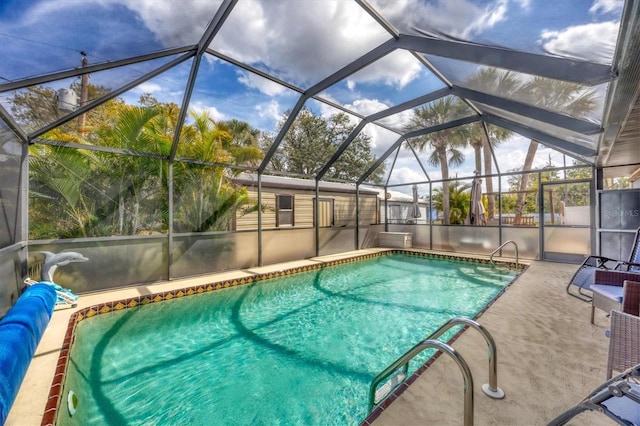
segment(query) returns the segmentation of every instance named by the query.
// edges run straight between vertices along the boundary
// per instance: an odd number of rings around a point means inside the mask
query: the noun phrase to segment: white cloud
[[[413,110],[407,110],[379,120],[380,124],[388,126],[394,129],[401,130],[407,128],[411,122],[414,115],[415,114]]]
[[[611,21],[609,22],[593,23],[582,25],[572,26],[560,31],[556,31],[544,30],[541,34],[540,42],[543,46],[544,50],[555,55],[598,62],[605,64],[611,63],[614,53],[618,31],[618,23]]]
[[[606,13],[617,12],[621,11],[624,5],[624,0],[595,0],[594,3],[589,10],[589,12],[594,14],[601,13]]]
[[[406,0],[401,1],[389,0],[371,0],[372,5],[403,32],[410,33],[416,28],[431,32],[439,33],[458,38],[470,39],[496,26],[505,20],[510,6],[510,0],[495,0],[484,5],[480,5],[476,2],[468,0],[443,0],[431,2],[422,2]],[[529,7],[530,0],[512,0],[516,4],[527,11]]]
[[[498,1],[496,4],[487,6],[478,17],[478,18],[471,22],[469,26],[462,32],[461,36],[464,38],[469,38],[477,34],[481,34],[486,30],[492,28],[504,20],[507,12],[508,0]]]
[[[389,184],[400,184],[410,182],[420,182],[427,180],[423,172],[419,172],[414,169],[406,167],[398,167],[396,166],[390,175]]]
[[[197,43],[202,36],[207,25],[222,1],[218,0],[184,0],[179,3],[172,1],[142,0],[114,0],[138,14],[145,27],[154,33],[159,41],[166,47],[173,47]],[[109,0],[95,0],[99,3],[106,5],[115,2]]]
[[[346,108],[366,116],[388,109],[389,105],[376,99],[359,99],[352,103],[345,105]],[[379,120],[380,124],[383,124],[395,129],[403,129],[409,124],[414,114],[414,110],[409,109]]]
[[[284,93],[288,90],[283,86],[272,81],[261,77],[255,74],[244,71],[238,71],[238,81],[250,88],[254,88],[265,94],[269,96],[276,96]]]
[[[390,131],[373,124],[369,124],[364,127],[363,132],[371,138],[371,143],[372,153],[378,158],[401,136],[396,133]]]
[[[160,92],[163,90],[163,87],[159,84],[148,81],[139,85],[132,89],[132,92],[141,94],[144,93],[150,93],[152,94]]]
[[[359,99],[354,102],[350,104],[345,105],[345,107],[353,111],[361,114],[367,116],[375,113],[389,108],[388,105],[376,99]]]
[[[238,3],[220,32],[214,40],[212,47],[239,60],[277,71],[281,79],[303,85],[313,84],[351,62],[361,55],[390,38],[371,17],[367,14],[354,2],[339,2],[280,0],[276,2],[268,0],[247,0]]]
[[[255,106],[255,110],[258,112],[258,116],[263,119],[273,121],[271,122],[276,123],[281,119],[282,113],[280,109],[280,105],[274,100],[267,103],[261,104]]]
[[[384,57],[367,67],[349,77],[347,83],[350,90],[355,90],[356,83],[381,83],[399,90],[417,78],[424,70],[424,66],[415,59],[412,54],[404,50],[397,50]]]
[[[26,19],[18,24],[26,26],[38,25],[42,22],[46,22],[51,16],[62,12],[75,10],[73,9],[84,4],[83,0],[69,0],[60,2],[52,1],[47,1],[35,3],[32,7],[29,8],[28,12],[23,15]]]
[[[189,105],[190,110],[193,110],[195,114],[199,115],[206,111],[209,113],[209,117],[216,121],[222,121],[227,120],[226,116],[214,107],[209,106],[205,105],[201,102],[196,102]]]
[[[516,3],[525,11],[529,11],[530,9],[531,4],[531,0],[515,0]]]

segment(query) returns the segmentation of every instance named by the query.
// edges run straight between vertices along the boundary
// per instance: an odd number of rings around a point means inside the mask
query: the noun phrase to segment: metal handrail
[[[504,398],[504,392],[497,386],[497,347],[493,338],[486,328],[475,321],[462,317],[457,317],[449,320],[424,340],[417,344],[377,375],[370,386],[369,405],[370,411],[383,400],[406,379],[409,361],[425,349],[429,347],[433,348],[432,342],[440,343],[435,347],[447,353],[454,358],[465,376],[465,368],[468,371],[468,366],[462,357],[450,346],[436,340],[452,327],[458,325],[467,325],[480,332],[487,344],[489,361],[489,383],[481,385],[483,392],[491,398],[498,399]],[[379,384],[401,368],[404,375],[403,380],[395,384],[393,388],[389,390],[385,396],[376,401],[376,391]],[[465,425],[473,423],[473,400],[468,402],[465,388]],[[472,378],[469,370],[469,382],[472,389]],[[427,342],[431,342],[428,347],[423,345]],[[468,381],[465,377],[465,386]]]
[[[491,263],[495,266],[495,261],[494,263],[493,257],[494,255],[508,244],[511,243],[514,245],[515,250],[516,268],[520,267],[519,266],[519,262],[518,247],[514,240],[508,240],[502,244],[497,248],[493,251],[492,251],[490,255],[490,259]]]
[[[504,392],[498,387],[497,380],[497,347],[493,338],[486,328],[477,322],[467,318],[461,317],[457,317],[448,321],[428,337],[428,339],[437,339],[452,327],[456,325],[464,325],[469,326],[477,330],[483,337],[487,343],[489,367],[489,384],[482,384],[482,389],[485,394],[495,399],[500,399],[504,398]]]
[[[375,401],[375,392],[378,385],[385,379],[401,367],[406,371],[409,361],[424,350],[429,349],[436,349],[448,354],[456,363],[462,372],[464,384],[464,426],[473,426],[474,411],[473,388],[473,380],[471,372],[467,364],[459,353],[450,346],[442,342],[436,340],[426,339],[413,347],[379,374],[372,383],[370,390],[369,410],[371,411],[379,401]]]

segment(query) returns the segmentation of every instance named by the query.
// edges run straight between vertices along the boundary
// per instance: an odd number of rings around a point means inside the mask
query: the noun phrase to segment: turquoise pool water
[[[71,351],[57,424],[102,425],[356,425],[367,416],[368,389],[373,378],[390,363],[449,319],[456,316],[473,317],[514,278],[514,274],[499,271],[485,264],[441,260],[401,254],[394,254],[316,270],[252,284],[100,315],[78,323]],[[76,414],[70,418],[66,412],[68,391],[74,391],[78,401]],[[426,356],[410,365],[413,372],[426,360]]]

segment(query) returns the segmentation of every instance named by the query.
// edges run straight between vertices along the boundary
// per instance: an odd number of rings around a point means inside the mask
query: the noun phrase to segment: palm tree
[[[468,183],[461,184],[458,180],[449,183],[449,195],[450,215],[449,219],[451,224],[463,224],[464,220],[467,216],[471,198],[471,189],[472,185]],[[443,190],[440,188],[436,188],[432,198],[434,206],[437,209],[442,211],[445,207]]]
[[[218,123],[219,128],[226,130],[231,135],[231,139],[228,144],[222,146],[229,151],[234,159],[234,164],[241,164],[254,167],[259,165],[264,155],[259,146],[259,142],[260,130],[254,128],[246,122],[234,119]]]
[[[465,125],[440,131],[417,137],[414,139],[417,149],[423,152],[432,149],[428,159],[429,164],[440,167],[443,181],[442,191],[443,197],[443,224],[449,224],[450,213],[449,198],[449,165],[460,165],[464,160],[464,155],[459,149],[466,145],[469,135],[469,126]],[[452,121],[460,117],[466,106],[453,97],[449,96],[416,109],[409,125],[406,129],[408,131],[417,130]]]
[[[116,228],[118,235],[136,234],[143,222],[140,213],[140,203],[147,196],[149,191],[144,191],[143,186],[150,180],[149,176],[157,161],[148,159],[141,160],[136,157],[122,156],[115,158],[107,155],[104,159],[104,173],[109,176],[110,181],[116,180],[118,218]],[[98,137],[105,145],[128,150],[158,153],[166,152],[170,147],[159,145],[163,139],[156,138],[156,133],[147,128],[150,121],[159,115],[160,109],[153,107],[141,107],[125,105],[120,105],[115,123],[102,125],[95,132]]]
[[[66,148],[57,146],[39,145],[30,146],[29,170],[30,176],[30,196],[33,200],[29,210],[31,227],[37,227],[29,238],[36,239],[40,238],[83,237],[88,237],[87,227],[95,218],[94,211],[91,201],[86,192],[86,185],[90,180],[92,169],[88,166],[95,162],[93,152],[88,150]],[[55,228],[51,230],[54,234],[48,233],[45,229],[52,218],[56,218]],[[56,135],[58,140],[67,139],[61,135]],[[71,221],[66,221],[64,217],[68,217]],[[42,219],[31,220],[31,217]]]
[[[221,166],[204,166],[181,162],[176,165],[175,174],[175,193],[180,195],[180,202],[175,205],[175,223],[177,230],[196,232],[216,230],[227,230],[236,211],[251,207],[252,203],[245,188],[239,188],[232,184],[229,174],[234,174]],[[194,122],[184,134],[179,146],[179,155],[213,163],[243,165],[256,163],[263,155],[257,145],[257,133],[248,126],[236,121],[226,122],[215,122],[206,112],[199,114],[191,113]]]
[[[493,160],[492,153],[496,146],[500,144],[511,136],[512,132],[503,128],[491,125],[487,125],[487,130],[489,138],[483,137],[483,151],[484,173],[487,176],[492,174]],[[493,219],[496,212],[493,183],[493,179],[488,176],[485,180],[487,199],[487,213],[488,219]],[[483,130],[483,135],[485,135]]]
[[[524,99],[524,101],[542,108],[554,111],[560,111],[567,115],[578,118],[585,118],[596,106],[597,102],[593,91],[585,91],[584,86],[575,83],[553,80],[541,77],[536,77],[529,82],[523,85],[519,90],[520,99]],[[520,183],[520,187],[515,216],[516,222],[520,219],[525,202],[526,190],[529,184],[529,174],[523,174]],[[539,142],[532,139],[527,152],[523,166],[523,171],[531,170]]]
[[[475,158],[475,170],[482,176],[482,165],[484,162],[484,175],[488,175],[492,174],[493,161],[491,154],[493,148],[511,136],[512,132],[496,126],[488,126],[489,138],[485,132],[482,123],[478,122],[471,125],[471,134],[469,140],[470,145],[474,148]],[[465,83],[465,86],[481,91],[492,93],[502,97],[510,97],[514,92],[518,91],[521,85],[520,81],[514,73],[493,68],[482,68],[479,72],[470,77]],[[493,180],[490,178],[485,179],[487,193],[489,194],[488,201],[488,218],[493,219],[495,212],[495,200],[492,195],[493,193]]]

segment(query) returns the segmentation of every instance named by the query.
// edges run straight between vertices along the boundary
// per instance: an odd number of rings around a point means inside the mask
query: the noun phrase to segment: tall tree
[[[315,115],[305,107],[300,112],[270,162],[271,170],[311,175],[315,174],[323,168],[337,149],[347,138],[355,127],[345,113],[338,113],[326,118]],[[376,158],[371,151],[371,137],[361,132],[354,139],[338,160],[333,163],[327,173],[325,177],[343,180],[354,181],[361,177],[365,171],[375,163]],[[384,174],[384,168],[379,168],[368,179],[373,182],[381,182]],[[289,113],[287,112],[279,124],[279,129],[283,126]]]
[[[597,103],[594,91],[587,91],[584,86],[575,83],[553,80],[541,77],[535,77],[518,90],[519,99],[536,106],[554,111],[560,111],[567,115],[578,118],[584,118],[595,108]],[[529,174],[524,174],[520,183],[520,189],[516,211],[516,222],[520,218],[525,202],[525,192],[529,184]],[[532,138],[523,165],[523,171],[531,170],[539,142]]]
[[[491,125],[487,125],[488,140],[485,135],[483,143],[483,151],[484,173],[485,175],[489,175],[493,173],[493,166],[494,160],[492,154],[494,151],[495,147],[502,143],[512,135],[512,132],[500,127]],[[496,200],[494,196],[493,178],[487,177],[485,180],[486,190],[489,195],[487,199],[487,213],[488,219],[492,219],[495,217],[496,209]]]
[[[449,191],[449,165],[460,165],[464,160],[464,155],[460,149],[466,145],[469,137],[469,126],[461,126],[427,134],[414,139],[416,147],[422,152],[430,151],[428,159],[429,164],[440,167],[443,181],[442,191],[443,197],[443,220],[445,225],[449,224],[450,216]],[[411,122],[407,127],[406,131],[417,130],[448,122],[460,118],[462,111],[467,108],[454,97],[448,96],[415,110]]]
[[[355,137],[337,160],[332,164],[326,175],[329,178],[349,181],[354,181],[358,179],[376,162],[376,158],[371,151],[371,137],[361,132]],[[355,127],[350,123],[347,115],[343,113],[339,113],[330,117],[328,121],[329,125],[329,137],[335,150],[349,136]],[[384,166],[374,171],[367,180],[374,183],[381,183],[384,172]]]
[[[496,126],[487,126],[488,137],[481,122],[472,123],[469,141],[474,150],[475,158],[475,169],[479,174],[492,175],[493,159],[491,153],[494,148],[512,135],[512,132]],[[465,82],[465,86],[477,90],[495,94],[502,97],[508,97],[512,96],[514,92],[518,91],[521,85],[520,81],[514,73],[493,68],[482,68],[479,72],[473,75]],[[493,196],[493,181],[490,177],[485,179],[486,190],[488,194],[488,218],[491,219],[495,216],[495,200]],[[482,168],[484,163],[484,173]]]

